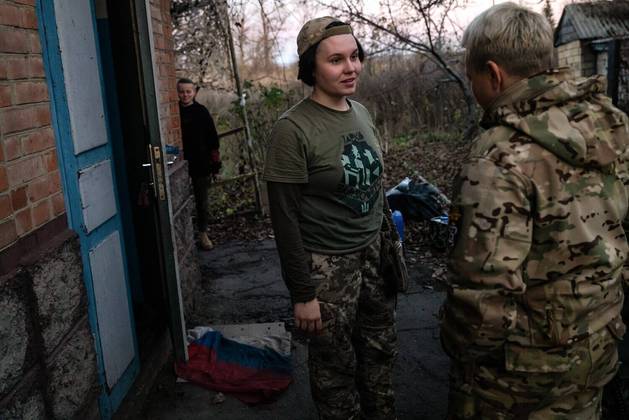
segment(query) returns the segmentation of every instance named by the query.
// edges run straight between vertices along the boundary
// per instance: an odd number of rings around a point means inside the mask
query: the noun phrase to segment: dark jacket
[[[191,105],[184,107],[179,104],[184,155],[189,164],[189,173],[191,177],[206,176],[218,173],[221,165],[219,151],[219,141],[217,132],[212,118],[206,107],[194,101]]]

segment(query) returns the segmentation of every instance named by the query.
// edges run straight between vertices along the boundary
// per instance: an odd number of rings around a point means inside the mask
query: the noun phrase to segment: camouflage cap
[[[353,34],[351,27],[347,24],[335,18],[328,16],[312,19],[305,23],[298,34],[297,41],[298,55],[300,56],[308,50],[312,46],[324,39],[334,35],[349,34]],[[328,28],[328,26],[335,22],[341,23],[341,25]]]

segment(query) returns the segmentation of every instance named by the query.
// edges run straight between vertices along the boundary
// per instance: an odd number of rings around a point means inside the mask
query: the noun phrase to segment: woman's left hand
[[[308,302],[302,303],[295,303],[294,308],[294,315],[297,328],[310,333],[320,332],[323,328],[321,317],[320,306],[317,298],[316,298]]]

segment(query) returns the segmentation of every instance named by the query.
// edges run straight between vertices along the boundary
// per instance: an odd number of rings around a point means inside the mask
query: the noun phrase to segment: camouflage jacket
[[[572,80],[564,70],[552,70],[517,82],[501,95],[485,114],[481,125],[488,129],[476,139],[469,157],[459,174],[453,218],[459,217],[459,234],[451,256],[448,294],[442,310],[442,343],[450,356],[463,361],[504,350],[507,365],[519,357],[514,348],[536,348],[544,355],[542,348],[563,348],[609,325],[618,336],[624,334],[624,325],[619,317],[623,302],[622,273],[629,248],[623,225],[627,213],[629,190],[629,129],[626,115],[616,109],[605,95],[605,81],[601,76]],[[543,363],[533,357],[532,364]]]

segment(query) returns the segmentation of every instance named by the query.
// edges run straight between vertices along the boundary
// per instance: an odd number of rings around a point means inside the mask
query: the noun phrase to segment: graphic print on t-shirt
[[[362,133],[360,131],[343,135],[344,147],[341,157],[341,162],[343,169],[343,178],[339,186],[339,193],[341,194],[343,203],[360,215],[364,215],[370,212],[380,193],[380,178],[383,167],[377,153],[367,142]]]

